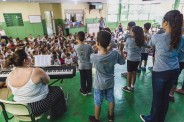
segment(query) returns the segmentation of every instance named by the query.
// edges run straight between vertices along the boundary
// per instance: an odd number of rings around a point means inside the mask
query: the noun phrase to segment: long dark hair
[[[7,59],[5,63],[5,67],[9,67],[10,65],[19,66],[23,66],[24,60],[27,59],[28,56],[24,49],[17,49],[19,50],[15,51],[13,55],[8,58]]]
[[[132,26],[132,31],[134,34],[135,42],[138,47],[142,47],[144,44],[144,35],[142,27],[138,26],[134,26],[133,28]]]
[[[179,13],[181,12],[177,10],[172,10],[168,12],[167,12],[163,18],[163,21],[167,21],[168,22],[171,29],[171,36],[170,49],[174,49],[178,48],[178,46],[181,40],[182,31],[183,21],[183,14]]]

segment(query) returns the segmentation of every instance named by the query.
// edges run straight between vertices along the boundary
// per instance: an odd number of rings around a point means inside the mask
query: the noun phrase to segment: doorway
[[[47,33],[49,36],[54,34],[52,33],[56,33],[55,24],[54,18],[53,11],[44,11],[45,18],[46,24]]]

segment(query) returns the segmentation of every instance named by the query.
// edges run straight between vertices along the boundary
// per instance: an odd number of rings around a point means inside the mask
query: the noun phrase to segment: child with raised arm
[[[125,58],[123,52],[124,45],[122,44],[120,44],[119,52],[115,50],[109,51],[107,49],[111,41],[111,33],[105,30],[101,31],[100,31],[97,36],[97,41],[96,45],[99,51],[99,53],[97,54],[92,54],[91,57],[91,61],[94,66],[96,69],[96,71],[94,79],[94,94],[95,112],[95,116],[89,116],[89,118],[90,122],[100,122],[100,113],[103,97],[105,97],[109,103],[108,119],[109,121],[113,121],[114,119],[114,65],[117,63],[121,65],[125,63]]]

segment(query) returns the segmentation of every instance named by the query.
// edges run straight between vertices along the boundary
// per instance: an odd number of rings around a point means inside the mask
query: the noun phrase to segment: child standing
[[[127,28],[127,33],[125,34],[123,39],[125,42],[126,43],[127,38],[130,37],[131,37],[130,32],[132,28],[132,27],[136,26],[136,23],[133,21],[132,21],[128,23]],[[127,78],[127,74],[129,73],[125,72],[120,74],[122,75],[120,76]],[[125,46],[124,52],[127,58],[127,47]]]
[[[182,45],[183,43],[183,47],[179,50],[178,49],[179,53],[178,57],[179,61],[179,68],[180,66],[179,74],[181,74],[181,73],[184,68],[184,36],[182,36],[181,43]],[[175,82],[176,83],[174,83],[169,95],[169,100],[170,102],[174,102],[175,101],[174,97],[174,93],[175,91],[179,93],[184,94],[184,79],[183,82],[182,89],[178,90],[176,90],[176,88],[178,84],[178,81],[179,75],[177,79]],[[184,33],[184,29],[183,32],[181,33]]]
[[[139,70],[138,68],[137,72],[140,73],[142,68],[143,71],[146,71],[147,61],[148,59],[149,49],[147,49],[147,48],[143,46],[141,50],[141,61],[139,65]],[[144,35],[145,45],[149,45],[149,44],[151,37],[151,33],[150,35],[149,30],[151,27],[151,23],[145,23],[144,26]],[[145,66],[141,67],[142,66],[142,62],[144,59],[144,65]]]
[[[77,33],[76,40],[78,44],[74,46],[74,48],[78,56],[78,65],[80,66],[78,66],[80,74],[80,85],[81,83],[80,93],[85,96],[88,94],[89,95],[91,94],[92,86],[92,65],[90,61],[90,56],[93,52],[92,47],[90,45],[84,44],[85,34],[85,33],[81,31]]]
[[[136,79],[136,72],[139,64],[141,60],[141,48],[144,44],[144,35],[143,30],[142,28],[138,26],[134,26],[130,32],[131,36],[132,37],[128,37],[126,41],[126,46],[128,51],[127,60],[127,71],[128,69],[127,82],[128,82],[127,86],[122,87],[122,91],[123,90],[127,92],[132,92],[133,88],[134,90],[134,86]]]
[[[184,46],[182,45],[181,44],[182,31],[183,19],[183,14],[179,12],[181,11],[175,10],[171,10],[165,14],[162,20],[162,26],[165,31],[165,33],[160,34],[156,34],[152,36],[150,45],[155,47],[155,60],[153,68],[152,77],[153,100],[152,101],[151,111],[149,115],[145,116],[146,115],[140,115],[141,120],[144,122],[164,122],[168,110],[169,104],[169,93],[172,87],[173,83],[177,80],[179,73],[179,67],[178,54],[180,53],[177,51],[182,49],[180,48]]]
[[[95,111],[95,116],[89,116],[89,118],[90,122],[99,122],[100,120],[100,113],[103,97],[107,97],[106,98],[109,103],[109,108],[108,117],[109,121],[113,121],[114,119],[114,66],[116,63],[121,64],[121,65],[125,63],[125,59],[124,57],[123,50],[124,46],[122,44],[120,49],[119,47],[120,53],[120,55],[117,50],[108,51],[107,47],[109,46],[111,39],[111,33],[105,30],[101,31],[100,31],[97,36],[97,41],[96,45],[99,51],[99,53],[97,54],[92,54],[91,57],[91,61],[96,69],[96,74],[94,80],[94,93]]]

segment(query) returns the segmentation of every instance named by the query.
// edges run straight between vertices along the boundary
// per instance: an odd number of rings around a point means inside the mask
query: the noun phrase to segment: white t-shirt
[[[5,63],[5,59],[3,58],[4,59],[0,59],[0,66],[3,65]],[[0,67],[0,68],[1,68],[2,67]]]
[[[61,65],[61,63],[59,59],[55,59],[57,60],[54,60],[54,65]]]
[[[62,59],[66,57],[65,53],[63,52],[61,55],[61,57]]]
[[[0,35],[2,36],[6,36],[6,34],[4,30],[0,30]]]
[[[70,28],[70,22],[69,21],[65,21],[65,28]]]
[[[6,52],[5,55],[5,57],[9,57],[8,56],[13,54],[13,52],[10,53]]]
[[[69,65],[73,63],[73,62],[72,58],[68,59],[69,58],[65,58],[65,64],[68,64]]]
[[[33,54],[34,48],[28,48],[28,52],[31,54]]]
[[[28,38],[29,41],[34,42],[34,39],[36,38]]]
[[[72,52],[74,53],[70,53],[70,54],[73,59],[76,55],[77,56],[76,52]]]

